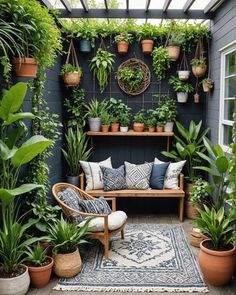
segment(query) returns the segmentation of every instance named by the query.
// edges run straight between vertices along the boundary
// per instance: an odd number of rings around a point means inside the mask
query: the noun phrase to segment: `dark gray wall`
[[[208,95],[207,100],[207,106],[206,125],[211,128],[211,139],[216,143],[218,142],[219,124],[219,113],[220,91],[220,85],[221,63],[221,54],[219,51],[221,48],[232,42],[236,40],[236,0],[228,0],[218,9],[213,20],[211,24],[212,40],[210,49],[210,53],[211,67],[212,68],[211,75],[214,81],[214,88],[213,92]]]

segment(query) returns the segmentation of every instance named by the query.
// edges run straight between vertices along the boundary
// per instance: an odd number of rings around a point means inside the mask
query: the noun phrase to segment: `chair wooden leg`
[[[181,197],[179,201],[179,218],[182,223],[184,216],[184,198]]]
[[[105,259],[108,259],[109,257],[109,240],[105,240],[104,243],[104,255]]]
[[[122,229],[121,232],[121,239],[124,239],[124,229]]]

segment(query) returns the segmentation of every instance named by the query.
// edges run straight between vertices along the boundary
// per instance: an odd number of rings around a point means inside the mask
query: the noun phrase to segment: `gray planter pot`
[[[66,182],[69,183],[78,187],[79,185],[79,176],[72,176],[66,175]]]
[[[173,130],[174,122],[167,122],[164,126],[164,132],[173,132]]]
[[[178,92],[177,95],[177,101],[180,103],[186,103],[188,99],[188,93]]]
[[[101,119],[99,118],[88,118],[89,127],[90,131],[99,132],[101,127]]]

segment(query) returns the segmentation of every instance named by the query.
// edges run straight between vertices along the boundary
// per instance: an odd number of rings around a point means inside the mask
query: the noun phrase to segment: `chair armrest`
[[[112,207],[111,208],[113,212],[116,211],[116,198],[109,197],[111,198],[104,198],[108,201],[111,201],[112,203]]]

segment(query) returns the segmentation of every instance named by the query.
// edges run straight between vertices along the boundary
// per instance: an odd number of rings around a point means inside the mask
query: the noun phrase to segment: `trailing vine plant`
[[[168,53],[164,47],[162,46],[158,46],[160,47],[155,47],[151,55],[152,55],[153,61],[153,67],[157,77],[157,81],[160,82],[162,81],[165,76],[165,71],[170,68],[170,57]]]

